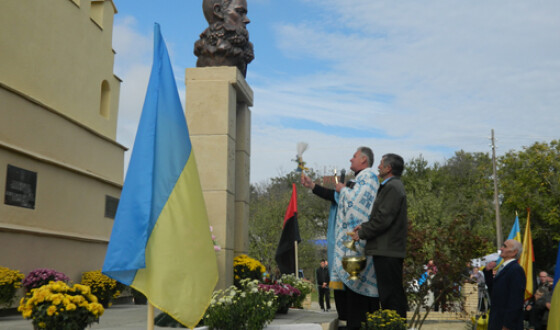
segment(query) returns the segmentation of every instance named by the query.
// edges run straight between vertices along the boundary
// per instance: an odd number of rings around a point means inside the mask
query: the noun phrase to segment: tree
[[[403,182],[407,191],[407,195],[409,206],[409,217],[415,221],[435,225],[444,225],[455,219],[462,219],[474,233],[490,239],[495,236],[492,180],[490,176],[491,170],[491,160],[487,154],[479,153],[467,153],[463,151],[459,151],[442,165],[436,163],[430,168],[422,157],[411,159],[406,165],[406,170],[403,176]]]
[[[531,209],[531,227],[537,269],[549,270],[555,264],[555,254],[560,238],[560,140],[553,140],[550,144],[537,142],[519,152],[511,151],[507,153],[499,159],[500,166],[498,171],[500,188],[504,196],[503,209],[513,219],[515,211],[519,211],[521,220],[527,209]]]
[[[284,217],[291,195],[293,181],[297,183],[298,220],[302,241],[298,246],[299,268],[304,270],[306,276],[313,275],[319,258],[324,256],[319,256],[320,247],[314,243],[317,238],[326,236],[328,213],[328,203],[315,196],[299,184],[301,174],[294,171],[282,177],[272,178],[269,183],[257,186],[251,185],[249,228],[249,252],[250,256],[259,260],[272,272],[276,269],[275,254],[281,234]],[[306,172],[312,178],[317,178],[317,174],[311,169]]]
[[[404,263],[405,277],[405,283],[412,284],[406,288],[409,306],[414,307],[414,312],[408,327],[419,329],[435,304],[438,304],[441,308],[451,310],[463,310],[463,301],[460,289],[462,284],[469,278],[465,276],[465,264],[475,256],[481,256],[492,250],[492,245],[488,240],[473,233],[466,222],[461,219],[456,219],[443,225],[421,224],[413,222],[409,223],[407,246],[407,256]],[[412,283],[419,278],[425,272],[424,267],[427,255],[434,261],[439,270],[434,277],[418,288],[413,287]],[[434,292],[434,302],[429,307],[426,303],[426,297],[429,291]],[[421,318],[421,308],[425,308],[425,315]]]

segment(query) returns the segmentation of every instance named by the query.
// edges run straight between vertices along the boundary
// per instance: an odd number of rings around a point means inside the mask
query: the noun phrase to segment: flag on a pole
[[[512,239],[517,241],[521,243],[521,238],[519,222],[517,212],[516,213],[516,217],[514,223],[510,232],[507,239],[508,240]],[[500,256],[496,261],[496,267],[499,267],[503,262],[503,260]]]
[[[560,309],[560,289],[557,288],[558,281],[560,278],[560,243],[559,245],[556,262],[553,291],[553,293],[549,315],[547,329],[550,330],[555,330],[560,329],[560,313],[558,312]],[[556,312],[551,312],[555,310]]]
[[[533,262],[535,261],[533,248],[531,231],[530,226],[530,210],[528,210],[527,221],[523,241],[523,249],[522,254],[519,261],[521,265],[525,271],[526,277],[526,281],[525,300],[530,299],[533,295]]]
[[[275,258],[279,269],[282,274],[291,274],[293,273],[298,276],[295,269],[296,260],[295,259],[295,246],[294,242],[301,242],[301,240],[297,218],[297,195],[296,186],[294,182],[292,190],[292,194],[289,205],[285,214],[282,233],[276,253]]]
[[[157,22],[154,29],[154,53],[153,64],[143,109],[132,153],[103,267],[104,274],[143,293],[152,305],[165,312],[187,327],[193,328],[199,322],[210,302],[218,277],[217,264],[200,182],[185,117],[181,105],[167,49]]]

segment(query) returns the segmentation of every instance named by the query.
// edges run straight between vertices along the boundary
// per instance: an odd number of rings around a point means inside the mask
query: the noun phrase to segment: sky
[[[246,81],[255,93],[252,112],[250,181],[254,184],[265,184],[272,178],[286,175],[296,168],[295,158],[299,141],[309,144],[302,157],[309,167],[326,174],[349,168],[352,155],[359,146],[368,146],[375,152],[375,168],[384,153],[398,153],[407,161],[421,156],[431,164],[444,162],[458,151],[491,153],[491,129],[495,132],[497,156],[537,143],[560,139],[560,0],[463,1],[447,0],[430,1],[324,0],[248,0],[248,9],[250,41],[254,44],[255,58],[248,66]],[[184,74],[186,68],[196,67],[193,45],[207,25],[202,13],[202,0],[113,0],[118,12],[115,16],[112,47],[116,50],[114,73],[123,80],[120,95],[117,141],[132,149],[151,69],[154,22],[160,23],[163,37],[168,47],[181,100],[185,98]],[[125,169],[130,155],[130,149],[126,154]]]

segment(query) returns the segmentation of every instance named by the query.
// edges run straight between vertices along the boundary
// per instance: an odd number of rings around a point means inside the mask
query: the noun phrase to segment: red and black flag
[[[281,274],[296,274],[295,266],[296,262],[295,250],[295,246],[294,242],[301,242],[301,240],[297,218],[297,197],[296,186],[294,182],[290,202],[285,215],[284,220],[282,233],[276,253],[275,258],[276,261]]]

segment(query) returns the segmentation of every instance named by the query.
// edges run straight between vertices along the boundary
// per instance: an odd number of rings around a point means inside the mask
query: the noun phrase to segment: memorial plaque
[[[115,218],[116,213],[119,201],[119,199],[111,196],[106,195],[105,212],[105,217],[113,219]]]
[[[5,194],[5,204],[8,205],[23,207],[25,208],[34,209],[36,196],[37,176],[37,172],[30,171],[10,165],[8,165],[7,170]]]

